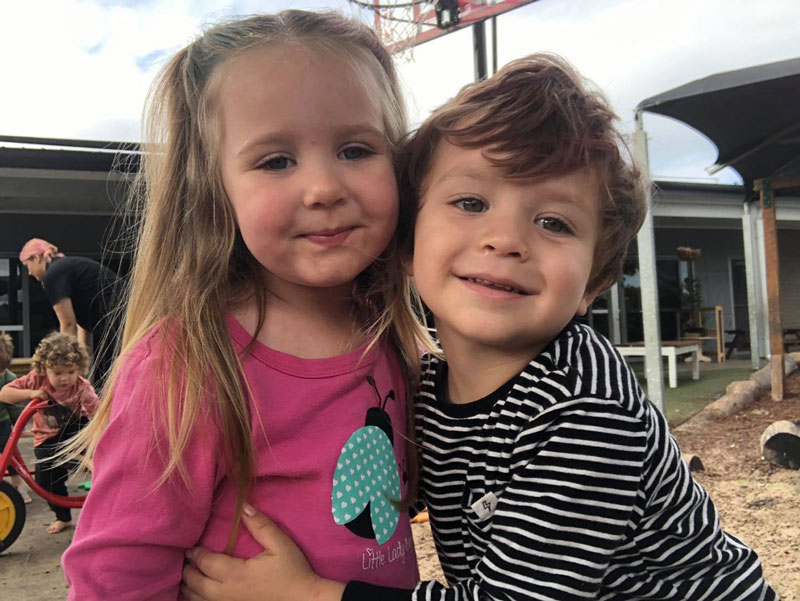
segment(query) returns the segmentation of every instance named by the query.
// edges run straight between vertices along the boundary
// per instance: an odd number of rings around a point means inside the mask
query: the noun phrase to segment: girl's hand
[[[248,560],[240,559],[198,548],[191,549],[186,554],[189,561],[184,567],[182,593],[185,598],[191,601],[340,601],[344,588],[344,584],[324,579],[314,574],[303,553],[270,519],[247,504],[244,509],[243,522],[256,541],[264,547],[264,552]]]

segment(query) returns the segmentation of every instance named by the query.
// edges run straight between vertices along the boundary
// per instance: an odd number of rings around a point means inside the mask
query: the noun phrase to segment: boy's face
[[[45,368],[47,379],[56,391],[63,391],[71,389],[75,384],[81,372],[79,364],[71,364],[69,365],[60,365],[46,366]]]
[[[425,181],[415,229],[415,245],[412,271],[419,294],[434,314],[438,332],[447,353],[457,345],[466,352],[494,351],[502,354],[536,356],[576,314],[584,314],[594,295],[586,291],[600,228],[599,185],[595,173],[589,169],[539,180],[509,179],[487,161],[480,149],[464,149],[442,140],[435,153],[432,166]]]

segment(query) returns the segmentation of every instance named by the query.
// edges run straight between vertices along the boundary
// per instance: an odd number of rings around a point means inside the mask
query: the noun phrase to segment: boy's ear
[[[598,295],[596,292],[586,292],[580,302],[576,315],[581,316],[587,315],[588,308],[593,302]]]

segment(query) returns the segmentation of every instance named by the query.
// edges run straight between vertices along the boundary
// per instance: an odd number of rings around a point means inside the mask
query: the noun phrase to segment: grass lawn
[[[728,384],[738,380],[747,380],[753,372],[749,361],[735,360],[720,364],[712,363],[700,363],[700,379],[696,381],[691,380],[691,364],[678,363],[678,388],[669,388],[667,384],[667,366],[664,362],[665,393],[665,406],[667,418],[671,427],[676,426],[701,410],[708,404],[723,395]],[[646,380],[644,376],[644,365],[643,360],[631,363],[642,387],[646,390]]]

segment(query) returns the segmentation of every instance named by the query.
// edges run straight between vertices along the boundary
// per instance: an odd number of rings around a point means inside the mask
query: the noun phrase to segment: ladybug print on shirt
[[[342,448],[334,475],[332,493],[332,511],[335,524],[346,526],[352,532],[361,537],[375,540],[380,546],[391,538],[399,524],[400,512],[394,503],[401,500],[401,483],[393,446],[393,436],[391,420],[385,409],[388,400],[396,398],[393,389],[382,399],[373,378],[368,376],[367,380],[378,398],[378,406],[368,409],[364,426],[355,431],[348,439]]]

